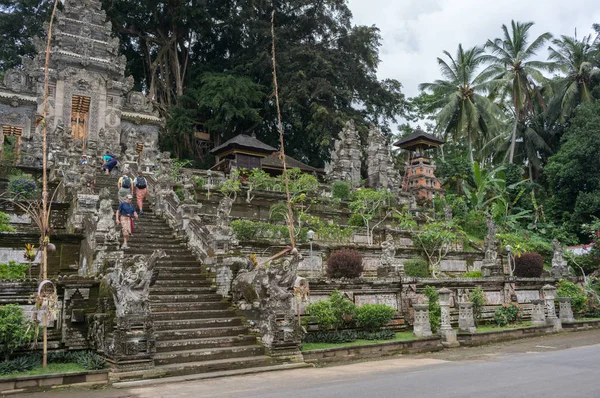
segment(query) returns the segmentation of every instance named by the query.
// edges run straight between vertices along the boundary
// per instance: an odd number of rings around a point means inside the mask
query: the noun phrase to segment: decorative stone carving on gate
[[[483,277],[502,276],[503,274],[503,270],[501,265],[501,261],[498,257],[498,250],[499,242],[496,237],[497,231],[497,227],[492,218],[488,216],[487,222],[488,232],[484,242],[484,246],[485,256],[481,268]]]
[[[556,278],[562,278],[569,275],[569,269],[568,264],[563,255],[563,247],[560,241],[555,238],[552,242],[553,253],[551,273]]]
[[[339,139],[335,141],[333,150],[331,153],[331,163],[326,166],[327,177],[330,182],[339,181],[346,181],[352,184],[353,187],[358,187],[360,183],[361,158],[360,141],[355,125],[354,121],[350,120],[346,124],[343,130],[340,132]]]

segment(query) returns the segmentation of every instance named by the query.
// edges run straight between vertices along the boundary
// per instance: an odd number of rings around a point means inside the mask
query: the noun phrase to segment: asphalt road
[[[486,398],[555,397],[600,398],[600,331],[556,335],[476,348],[462,348],[430,354],[402,356],[391,359],[317,368],[312,368],[183,383],[158,385],[122,390],[108,389],[100,391],[67,390],[28,395],[32,397],[84,397],[119,398],[124,397],[147,398],[213,397],[310,398],[331,397],[356,398],[403,397]]]

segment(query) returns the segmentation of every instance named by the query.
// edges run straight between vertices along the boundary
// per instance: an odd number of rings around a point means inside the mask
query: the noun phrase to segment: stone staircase
[[[159,274],[157,282],[151,289],[151,306],[156,338],[155,368],[151,372],[151,376],[172,376],[269,366],[275,363],[273,359],[265,355],[265,348],[257,342],[256,336],[250,334],[242,319],[236,316],[229,302],[216,292],[211,276],[202,270],[201,264],[163,219],[153,213],[146,203],[144,212],[136,223],[134,232],[125,251],[126,256],[139,254],[150,255],[154,249],[163,249],[168,256],[158,261]],[[96,193],[106,186],[117,203],[117,178],[103,175],[96,180]]]

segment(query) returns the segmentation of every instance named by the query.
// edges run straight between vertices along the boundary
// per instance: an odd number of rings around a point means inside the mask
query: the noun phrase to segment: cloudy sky
[[[533,37],[548,31],[556,35],[573,35],[576,28],[579,37],[589,34],[594,23],[600,23],[600,0],[395,0],[349,0],[349,4],[354,16],[354,23],[364,25],[376,25],[381,31],[383,42],[380,54],[382,60],[379,71],[380,78],[394,78],[402,82],[406,96],[415,96],[418,92],[418,85],[423,82],[430,82],[440,77],[435,57],[441,56],[444,49],[454,54],[459,43],[466,47],[483,44],[489,39],[500,37],[502,24],[510,24],[511,19],[524,22],[531,21],[536,22],[531,32]]]

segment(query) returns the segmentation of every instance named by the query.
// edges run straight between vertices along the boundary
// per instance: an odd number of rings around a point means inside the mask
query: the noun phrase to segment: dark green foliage
[[[375,332],[388,325],[389,322],[393,320],[396,312],[394,308],[385,304],[365,304],[356,310],[356,319],[358,326],[371,332]]]
[[[21,60],[20,56],[24,56],[28,58],[33,58],[35,54],[35,48],[33,42],[35,36],[44,37],[43,23],[50,20],[51,7],[53,3],[46,0],[0,0],[0,71],[15,67],[21,64]]]
[[[584,289],[579,285],[563,279],[558,282],[557,289],[557,297],[571,297],[571,305],[573,312],[578,313],[583,313],[587,308],[587,296]]]
[[[328,259],[326,273],[329,278],[358,278],[363,271],[362,256],[358,251],[351,249],[342,249],[332,253]]]
[[[487,303],[487,299],[485,293],[481,287],[477,287],[476,289],[470,292],[469,298],[473,305],[473,312],[475,324],[477,325],[482,316],[483,308]]]
[[[404,262],[403,267],[404,265],[404,272],[406,276],[410,277],[414,277],[425,278],[429,277],[429,270],[428,263],[426,260],[419,258],[415,259],[410,259]]]
[[[485,216],[482,212],[478,211],[471,210],[462,218],[457,219],[458,224],[462,227],[466,234],[480,239],[484,239],[487,234],[487,225]]]
[[[20,264],[10,260],[8,264],[0,264],[0,280],[7,279],[24,279],[26,275],[27,271],[29,267],[29,264]]]
[[[571,228],[571,232],[580,234],[579,225],[590,222],[593,216],[600,217],[600,203],[597,198],[600,197],[600,168],[592,166],[600,163],[600,141],[597,136],[600,129],[600,100],[593,103],[582,105],[578,107],[563,137],[560,151],[550,158],[544,172],[552,196],[545,205],[547,214],[567,224]]]
[[[279,203],[272,205],[270,208],[269,217],[270,221],[284,221],[285,219],[285,215],[286,215],[288,211],[287,204],[285,203]]]
[[[10,221],[10,217],[6,214],[2,212],[0,212],[0,232],[15,232],[14,228],[13,228],[9,225]]]
[[[359,227],[363,227],[365,226],[365,222],[363,218],[358,214],[353,214],[349,217],[348,221],[348,225],[351,226]]]
[[[348,329],[344,330],[324,332],[311,332],[305,335],[303,339],[303,343],[324,343],[335,344],[351,342],[358,340],[389,340],[393,339],[397,336],[393,330],[386,329],[375,332],[363,331],[359,330]]]
[[[36,352],[35,354],[23,355],[10,360],[0,362],[0,375],[5,375],[13,373],[22,372],[30,370],[42,365],[42,356]]]
[[[336,199],[344,200],[348,200],[350,199],[351,191],[351,184],[347,182],[343,181],[337,181],[332,184],[332,197]]]
[[[431,329],[434,334],[438,332],[440,327],[441,319],[441,308],[439,304],[439,293],[433,286],[429,286],[429,285],[424,287],[423,294],[427,297],[428,301],[430,323]]]
[[[536,253],[524,253],[520,256],[516,256],[514,260],[515,262],[515,268],[514,275],[518,277],[535,278],[540,278],[543,271],[544,263],[544,258],[540,254]]]
[[[508,326],[506,325],[511,324],[522,321],[522,315],[521,310],[519,306],[511,302],[510,306],[505,304],[494,312],[494,321],[499,327]]]
[[[572,258],[568,258],[569,265],[576,275],[582,276],[582,269],[585,275],[589,275],[600,268],[600,258],[596,255],[592,253],[580,256],[576,256]]]
[[[324,331],[332,328],[336,330],[350,325],[356,313],[356,308],[353,302],[344,297],[342,293],[336,290],[325,300],[321,300],[311,304],[306,307],[306,311],[313,321],[317,323],[322,331]]]

